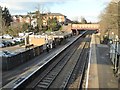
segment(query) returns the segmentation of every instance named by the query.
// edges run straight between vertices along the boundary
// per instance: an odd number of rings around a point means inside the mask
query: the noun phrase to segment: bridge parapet
[[[99,28],[99,24],[72,24],[72,29],[83,30],[98,30]]]

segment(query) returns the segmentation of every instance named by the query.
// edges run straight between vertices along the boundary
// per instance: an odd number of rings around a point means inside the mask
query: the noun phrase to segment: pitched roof
[[[52,16],[66,16],[60,13],[47,13],[47,15]]]

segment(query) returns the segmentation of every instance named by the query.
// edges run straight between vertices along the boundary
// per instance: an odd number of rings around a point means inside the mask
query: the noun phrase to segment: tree
[[[120,40],[120,0],[118,3],[118,36]]]
[[[29,29],[29,24],[27,23],[23,23],[22,26],[22,31],[21,32],[27,31],[25,30]],[[28,30],[29,31],[31,30]]]
[[[1,19],[2,23],[2,32],[1,30],[2,34],[10,32],[9,31],[9,26],[11,25],[12,19],[11,14],[10,14],[8,9],[5,7],[6,8],[1,8],[2,12],[1,17],[2,15],[2,21]]]
[[[13,36],[18,36],[18,33],[22,32],[22,25],[24,24],[17,22],[16,23],[12,23],[10,27],[6,30],[7,33]]]
[[[18,36],[18,33],[20,33],[24,32],[29,31],[29,24],[27,23],[19,22],[15,22],[14,24],[14,22],[10,25],[12,26],[8,26],[10,27],[6,30],[7,33],[13,36]]]
[[[0,34],[1,36],[3,32],[2,31],[2,7],[0,5]]]
[[[48,29],[52,31],[56,31],[60,29],[61,26],[59,25],[56,17],[52,18],[48,18],[48,22],[47,20],[48,25]]]
[[[2,11],[2,13],[3,25],[7,27],[10,26],[11,21],[12,23],[12,18],[10,12],[9,14],[9,10],[5,7]]]
[[[47,12],[47,11],[43,5],[43,4],[40,5],[39,3],[37,7],[36,6],[37,12],[36,10],[35,15],[36,13],[35,18],[37,18],[37,28],[39,32],[40,34],[41,32],[43,29],[42,30],[43,24],[43,13]]]
[[[36,12],[37,22],[37,26],[39,30],[39,31],[41,34],[43,22],[42,21],[43,18],[42,15],[39,10],[37,11]]]
[[[109,38],[111,36],[112,32],[115,32],[113,33],[118,34],[118,15],[119,17],[118,13],[119,9],[118,11],[118,4],[115,2],[110,2],[103,12],[102,12],[100,16],[100,20],[99,25],[100,23],[100,28],[101,38],[103,38],[104,34],[107,34]]]

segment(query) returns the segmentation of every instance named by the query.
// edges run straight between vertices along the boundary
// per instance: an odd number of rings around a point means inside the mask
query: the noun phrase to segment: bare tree
[[[2,7],[0,5],[0,33],[2,36],[3,31],[2,33]]]
[[[120,41],[120,0],[118,3],[118,35]]]
[[[114,2],[110,2],[109,4],[101,14],[100,17],[100,23],[99,21],[100,25],[101,32],[100,30],[101,35],[101,39],[106,33],[108,36],[109,37],[111,37],[112,32],[115,32],[113,33],[118,35],[118,3]]]
[[[38,4],[36,8],[37,9],[36,14],[37,22],[38,26],[37,24],[40,34],[41,33],[43,24],[43,16],[45,12],[46,14],[47,10],[44,6],[43,4]]]

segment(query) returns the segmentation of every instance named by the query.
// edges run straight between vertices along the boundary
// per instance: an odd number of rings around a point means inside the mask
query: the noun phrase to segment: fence
[[[21,64],[30,60],[39,55],[43,52],[43,46],[37,46],[39,47],[35,47],[31,49],[29,49],[14,56],[8,57],[2,57],[1,61],[2,59],[2,70],[9,70],[18,66],[18,65],[22,65]]]
[[[118,75],[119,73],[120,75],[120,42],[115,42],[115,43],[110,45],[110,58],[113,64],[114,68],[114,73]]]

